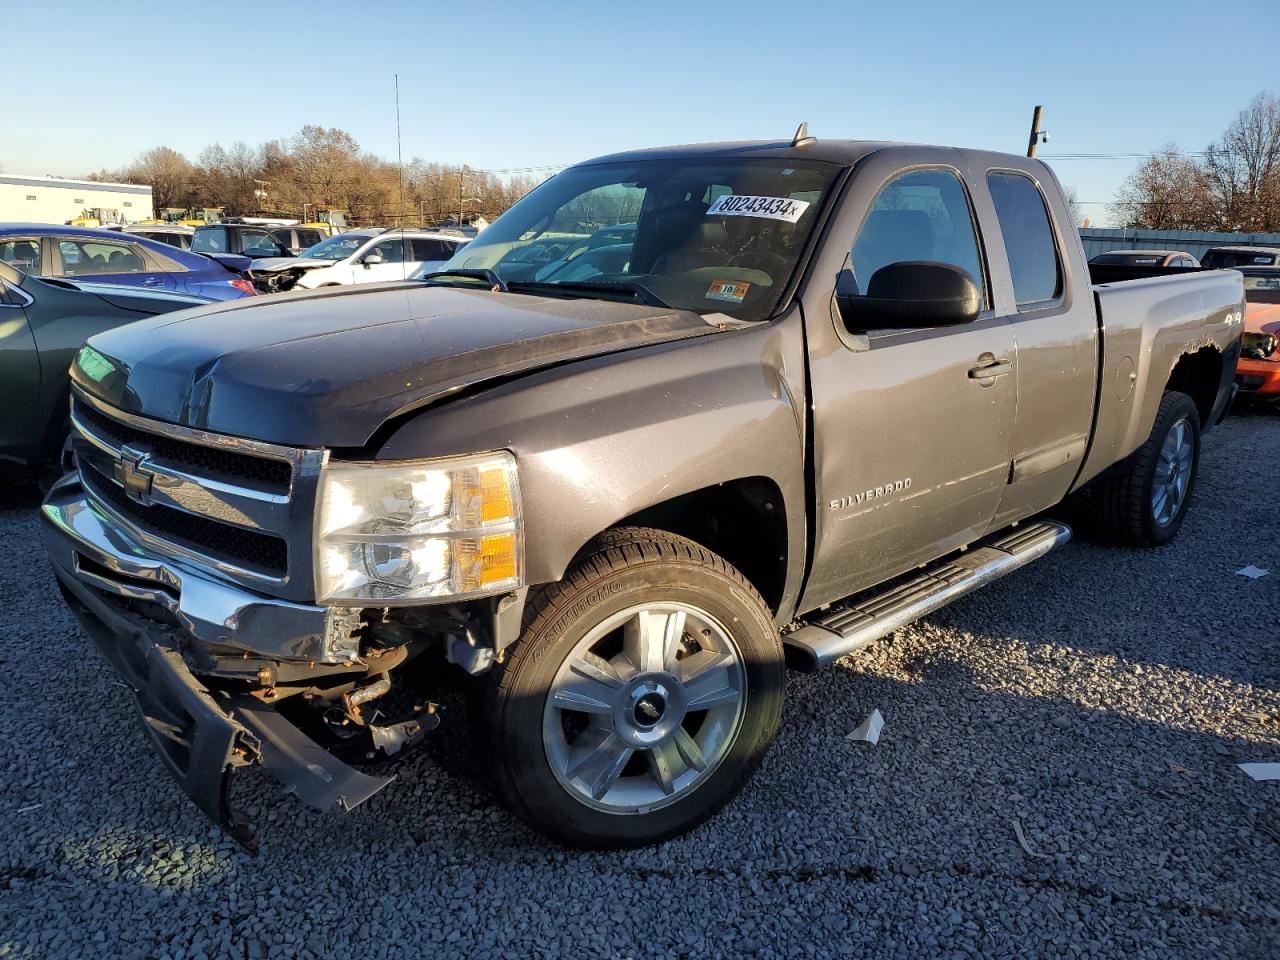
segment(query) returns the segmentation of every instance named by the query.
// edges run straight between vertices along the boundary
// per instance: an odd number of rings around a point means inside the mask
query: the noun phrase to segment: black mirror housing
[[[965,324],[976,319],[981,309],[981,293],[968,272],[951,264],[933,261],[903,261],[883,266],[871,277],[865,296],[841,294],[837,298],[842,320],[852,333],[880,329],[918,329]]]

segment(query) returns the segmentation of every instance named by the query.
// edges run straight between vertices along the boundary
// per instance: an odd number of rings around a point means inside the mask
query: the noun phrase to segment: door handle
[[[979,364],[969,369],[967,374],[969,379],[978,381],[984,385],[989,385],[994,379],[1008,374],[1012,372],[1012,362],[1007,358],[996,359],[993,354],[984,354],[980,359]]]

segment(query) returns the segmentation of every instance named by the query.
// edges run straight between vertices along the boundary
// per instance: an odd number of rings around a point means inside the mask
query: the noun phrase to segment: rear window
[[[203,253],[226,253],[228,249],[226,228],[218,226],[211,226],[207,227],[197,227],[193,239],[191,249],[196,252]]]
[[[40,240],[36,238],[0,239],[0,259],[25,273],[39,275],[41,271],[41,261]]]
[[[1216,269],[1252,266],[1272,266],[1277,265],[1277,255],[1271,252],[1265,251],[1230,250],[1210,250],[1202,260],[1202,265],[1207,268]]]
[[[411,245],[413,254],[412,259],[416,261],[440,261],[447,260],[452,257],[456,249],[456,244],[451,242],[432,238],[411,238]]]
[[[1044,198],[1038,186],[1028,176],[1007,172],[993,172],[988,175],[987,180],[999,221],[1009,262],[1017,306],[1021,308],[1054,300],[1062,294],[1062,269]]]

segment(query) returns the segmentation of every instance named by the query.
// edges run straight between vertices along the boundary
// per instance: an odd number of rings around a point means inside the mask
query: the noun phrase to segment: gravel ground
[[[443,735],[400,768],[400,780],[346,819],[312,813],[262,778],[247,777],[237,797],[259,826],[264,848],[252,859],[210,826],[153,762],[122,689],[64,611],[38,548],[34,497],[10,494],[0,507],[5,690],[0,703],[0,957],[597,957],[1071,956],[1280,957],[1280,782],[1253,783],[1235,763],[1280,758],[1280,515],[1274,507],[1280,416],[1237,416],[1207,438],[1196,505],[1178,541],[1159,552],[1125,552],[1076,543],[820,675],[791,677],[781,734],[754,781],[725,812],[690,836],[653,848],[619,854],[583,854],[552,847],[498,811],[474,775],[464,731]],[[878,747],[844,740],[873,707],[887,720]],[[1233,574],[1248,563],[1274,571],[1258,581]]]

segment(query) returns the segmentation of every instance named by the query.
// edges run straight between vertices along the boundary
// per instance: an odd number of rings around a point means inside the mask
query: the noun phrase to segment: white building
[[[152,190],[150,186],[66,179],[55,177],[0,173],[0,222],[26,222],[60,224],[85,216],[98,216],[103,223],[134,222],[154,217]]]

